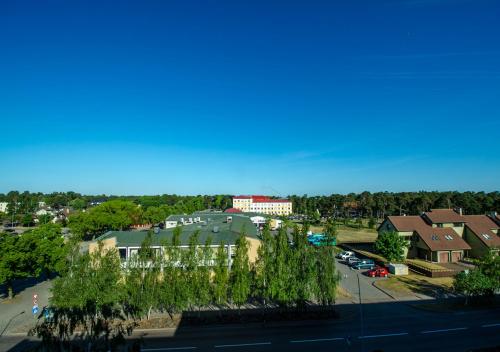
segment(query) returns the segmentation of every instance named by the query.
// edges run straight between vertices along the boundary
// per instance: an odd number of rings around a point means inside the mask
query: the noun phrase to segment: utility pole
[[[359,301],[360,315],[360,334],[361,352],[365,351],[364,350],[364,345],[363,338],[362,338],[364,335],[364,324],[363,317],[362,300],[361,295],[360,280],[359,273],[357,274],[358,288]]]

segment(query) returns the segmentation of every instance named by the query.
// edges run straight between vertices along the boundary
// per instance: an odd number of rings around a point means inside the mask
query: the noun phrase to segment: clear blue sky
[[[35,1],[0,1],[0,193],[14,189],[46,192],[72,190],[84,193],[129,194],[176,193],[180,194],[247,193],[270,194],[325,194],[363,191],[464,190],[498,190],[500,185],[500,2],[491,0],[420,0],[342,1],[226,1]]]

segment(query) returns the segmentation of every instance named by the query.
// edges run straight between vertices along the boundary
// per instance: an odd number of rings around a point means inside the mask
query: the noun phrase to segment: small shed
[[[388,266],[389,272],[394,275],[408,275],[408,266],[404,264],[402,264],[390,263]]]

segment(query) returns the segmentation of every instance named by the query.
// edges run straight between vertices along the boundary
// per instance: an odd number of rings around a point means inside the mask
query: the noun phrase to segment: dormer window
[[[432,240],[436,241],[440,239],[439,238],[438,235],[434,235],[436,234],[432,235],[431,239],[432,237]]]
[[[482,236],[484,239],[489,240],[491,239],[491,236],[487,234],[483,233]]]
[[[453,240],[453,237],[450,235],[445,235],[445,238],[448,240]]]

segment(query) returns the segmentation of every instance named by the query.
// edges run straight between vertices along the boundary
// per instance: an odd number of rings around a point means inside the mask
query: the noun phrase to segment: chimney
[[[219,231],[219,227],[218,226],[214,226],[212,232],[214,233],[218,233]]]
[[[459,207],[458,210],[459,215],[462,216],[463,215],[463,211],[461,207]]]

